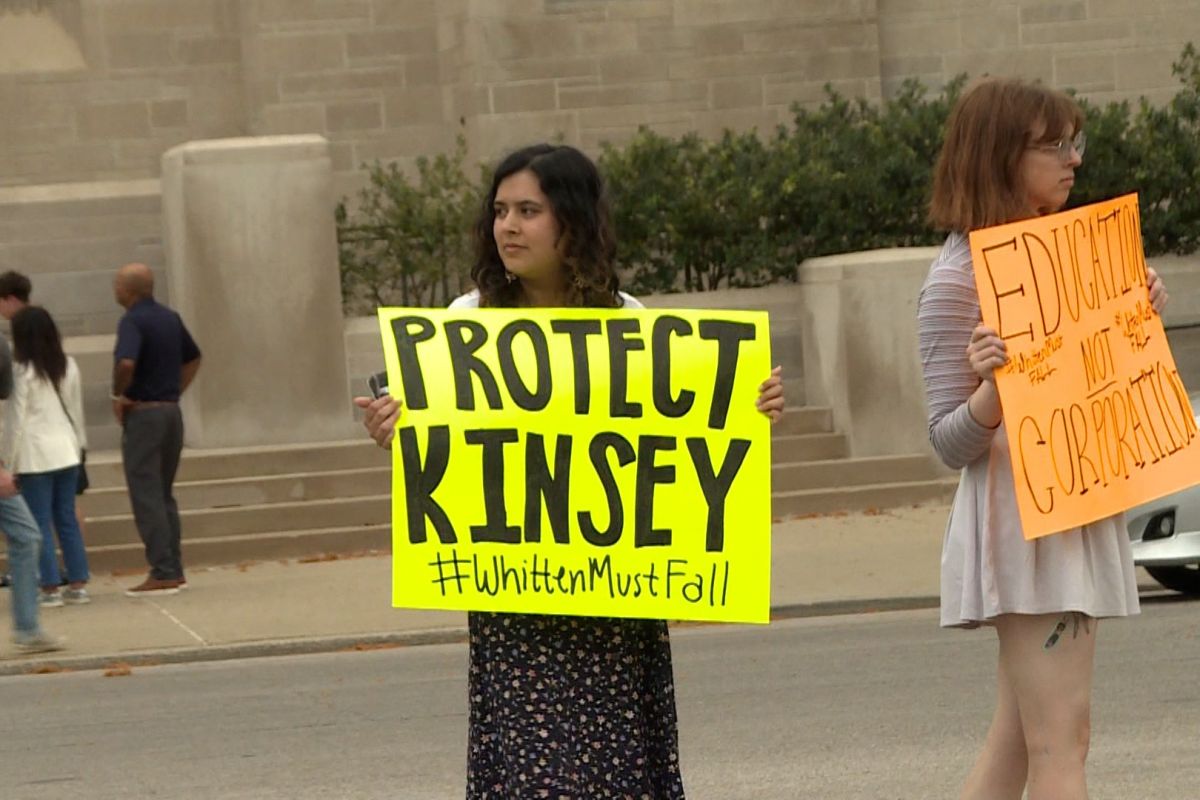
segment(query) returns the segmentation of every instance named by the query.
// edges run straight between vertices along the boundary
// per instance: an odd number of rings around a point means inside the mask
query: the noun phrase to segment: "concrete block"
[[[193,388],[183,398],[190,446],[224,447],[248,444],[324,441],[343,437],[350,430],[333,214],[332,175],[327,142],[317,135],[195,142],[172,149],[163,158],[163,198],[167,260],[174,304],[209,358]],[[289,309],[288,313],[264,313],[264,303],[275,309]]]
[[[202,37],[181,38],[176,44],[177,60],[182,64],[192,66],[222,64],[239,64],[242,57],[242,46],[239,38],[206,36]]]
[[[910,23],[900,23],[879,27],[879,47],[881,55],[889,57],[896,55],[930,55],[958,51],[961,47],[961,34],[958,22],[953,20]]]
[[[1020,20],[1022,24],[1080,21],[1089,17],[1087,3],[1083,0],[1041,0],[1024,5],[1020,10]]]
[[[1020,33],[1019,8],[1012,5],[996,5],[975,10],[970,15],[964,14],[959,21],[961,46],[964,52],[972,52],[980,50],[1015,49],[1021,45]]]
[[[757,76],[801,70],[807,67],[816,54],[794,53],[771,53],[713,57],[701,57],[672,61],[668,72],[673,80],[706,80],[744,76]]]
[[[637,0],[633,2],[607,3],[606,14],[611,19],[652,19],[667,20],[671,18],[674,8],[674,0]]]
[[[1174,48],[1163,48],[1140,47],[1136,49],[1119,51],[1114,54],[1115,88],[1127,92],[1140,92],[1148,89],[1169,87],[1178,90],[1179,82],[1172,73],[1172,65],[1179,55]]]
[[[376,160],[388,161],[400,158],[424,155],[428,156],[445,151],[452,147],[454,142],[454,135],[450,126],[443,124],[432,124],[420,125],[405,125],[401,134],[394,130],[367,138],[365,137],[354,142],[355,163],[369,163]]]
[[[346,66],[345,36],[338,33],[305,33],[301,34],[277,34],[260,36],[254,42],[250,51],[253,69],[267,73],[283,73],[312,72]]]
[[[347,53],[351,62],[364,61],[403,59],[411,55],[436,53],[438,49],[436,31],[430,27],[402,28],[355,32],[347,34]]]
[[[559,93],[559,107],[565,110],[596,107],[677,102],[696,103],[698,107],[707,106],[708,92],[705,82],[693,80],[673,80],[617,86],[560,88]]]
[[[371,8],[368,0],[257,0],[256,15],[258,24],[279,27],[352,22],[361,24],[370,21]]]
[[[171,147],[188,139],[188,133],[180,128],[172,132],[159,132],[153,138],[145,139],[114,141],[112,145],[115,167],[137,174],[151,175],[157,172],[162,154]]]
[[[526,58],[474,65],[469,72],[470,82],[484,84],[555,79],[561,81],[568,78],[596,76],[598,72],[596,60],[588,55],[568,58]]]
[[[218,17],[216,1],[212,0],[189,0],[182,2],[175,0],[125,0],[121,2],[100,3],[100,9],[105,29],[111,31],[156,31],[161,35],[169,31],[215,29]]]
[[[578,52],[586,53],[593,56],[607,55],[615,53],[630,53],[638,50],[638,24],[634,21],[609,20],[605,22],[578,24],[574,27],[578,40]]]
[[[740,0],[734,3],[723,0],[690,0],[675,4],[675,23],[681,25],[712,25],[736,22],[783,20],[791,18],[828,19],[848,17],[866,17],[875,13],[875,0],[841,0],[834,2],[819,0]]]
[[[414,87],[436,85],[441,85],[441,64],[439,58],[434,55],[426,55],[406,58],[404,65],[404,79],[406,87]]]
[[[664,80],[668,79],[669,71],[669,61],[664,55],[656,53],[638,53],[596,58],[596,65],[600,80],[606,84]]]
[[[453,13],[452,4],[443,0],[371,0],[371,22],[377,26],[399,26],[432,23],[438,21],[441,14]]]
[[[883,58],[880,61],[881,76],[885,78],[895,78],[918,77],[932,75],[939,75],[943,72],[944,63],[942,55],[918,55],[908,56],[902,55]]]
[[[387,129],[402,129],[412,125],[422,125],[439,124],[454,116],[444,113],[444,93],[440,87],[417,87],[413,88],[386,91],[384,95],[384,124]]]
[[[259,119],[254,127],[254,134],[259,135],[302,134],[322,133],[327,130],[325,114],[326,108],[324,103],[307,102],[303,103],[289,103],[262,108]]]
[[[844,48],[877,50],[879,46],[879,26],[870,20],[851,20],[817,24],[798,24],[774,25],[745,33],[742,38],[746,52],[769,52],[795,50],[806,50],[814,48]]]
[[[403,66],[388,66],[367,68],[337,69],[332,71],[304,73],[283,76],[280,86],[280,99],[323,97],[332,100],[340,100],[357,97],[376,97],[381,90],[398,88],[405,85],[405,70]]]
[[[485,86],[467,86],[457,85],[450,88],[449,103],[446,107],[446,118],[453,119],[480,114],[486,114],[492,111],[490,103],[490,89]],[[392,118],[389,112],[387,119]]]
[[[645,53],[674,53],[680,51],[698,51],[697,39],[700,29],[694,26],[680,27],[664,20],[654,19],[640,22],[638,26],[638,51]]]
[[[484,18],[475,20],[466,29],[466,48],[471,51],[487,55],[489,60],[499,61],[529,58],[560,58],[573,56],[581,52],[579,32],[573,21],[562,19],[530,19]]]
[[[744,23],[731,23],[720,25],[702,26],[695,29],[692,39],[696,53],[709,57],[741,54],[748,51],[747,38],[756,32],[760,32],[768,28],[767,24],[759,22],[748,22]],[[787,49],[796,49],[793,45]]]
[[[946,74],[952,76],[961,73],[966,73],[974,77],[986,74],[1020,77],[1032,80],[1040,80],[1052,85],[1053,79],[1053,62],[1055,50],[1048,48],[1006,51],[1000,50],[993,51],[965,52],[948,54],[944,57]]]
[[[1076,22],[1057,22],[1021,24],[1022,44],[1027,45],[1047,44],[1061,46],[1093,46],[1099,42],[1120,43],[1130,42],[1132,35],[1132,23],[1128,20],[1085,20]]]
[[[1084,91],[1102,91],[1116,89],[1116,61],[1113,52],[1100,52],[1098,53],[1069,53],[1059,54],[1054,57],[1054,70],[1053,85],[1060,87],[1069,87]]]
[[[177,61],[172,37],[166,32],[110,35],[106,37],[109,68],[114,69],[159,69],[176,65]]]
[[[77,109],[76,116],[81,138],[102,139],[146,137],[150,135],[150,122],[147,104],[143,102],[109,104],[85,106]]]
[[[382,128],[383,124],[382,102],[374,100],[357,100],[345,102],[328,104],[326,111],[327,129],[332,132],[358,130],[376,130]]]
[[[805,395],[808,402],[833,408],[835,429],[847,433],[850,456],[887,455],[926,451],[926,429],[924,391],[916,340],[916,298],[938,248],[901,248],[805,260],[799,270],[803,332]],[[868,329],[851,324],[849,320],[868,318],[878,321]]]
[[[171,127],[186,127],[188,123],[188,103],[183,100],[167,100],[150,102],[150,117],[151,125],[156,128]]]
[[[479,159],[490,162],[513,149],[533,142],[552,141],[561,136],[564,142],[578,142],[579,130],[577,115],[573,112],[538,112],[519,114],[499,114],[467,120],[468,140],[477,144]]]
[[[747,77],[712,81],[710,85],[711,97],[711,108],[715,110],[752,107],[761,108],[764,102],[763,82],[761,78]]]
[[[530,83],[500,84],[491,87],[491,107],[494,113],[554,110],[557,106],[557,89],[553,81],[543,81]]]

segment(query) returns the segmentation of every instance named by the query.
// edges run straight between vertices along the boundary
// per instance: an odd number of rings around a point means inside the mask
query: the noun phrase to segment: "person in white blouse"
[[[14,361],[14,390],[9,401],[0,452],[9,470],[16,474],[22,494],[40,528],[42,539],[39,567],[42,606],[89,603],[90,599],[85,587],[90,577],[86,551],[76,517],[75,500],[79,469],[86,444],[80,374],[77,363],[63,352],[59,331],[48,311],[38,306],[28,306],[12,318]],[[66,568],[67,588],[60,591],[61,577],[57,551],[60,546]]]

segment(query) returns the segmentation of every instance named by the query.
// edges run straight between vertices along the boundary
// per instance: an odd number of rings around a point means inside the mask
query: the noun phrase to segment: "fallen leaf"
[[[393,649],[400,648],[402,645],[398,642],[361,642],[353,645],[352,647],[346,648],[346,651],[369,651]]]
[[[72,671],[55,663],[44,663],[31,666],[26,672],[26,674],[53,674]]]
[[[128,676],[132,674],[132,667],[128,663],[122,662],[116,662],[104,671],[103,675],[106,677],[117,677]]]

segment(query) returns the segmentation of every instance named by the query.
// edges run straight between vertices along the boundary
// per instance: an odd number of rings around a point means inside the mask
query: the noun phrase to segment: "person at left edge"
[[[14,476],[4,464],[0,462],[0,528],[7,542],[9,568],[11,572],[11,601],[10,606],[13,622],[13,640],[19,650],[28,653],[55,651],[62,648],[61,640],[47,633],[40,625],[38,595],[38,557],[41,537],[37,525],[20,493]],[[0,400],[9,399],[13,388],[13,373],[11,353],[7,341],[0,336]]]
[[[79,468],[86,443],[80,372],[74,359],[64,353],[59,332],[50,314],[39,306],[27,306],[13,316],[14,389],[5,420],[4,459],[19,480],[21,493],[41,529],[42,541],[39,572],[42,590],[40,601],[44,606],[78,605],[91,602],[85,586],[90,578],[87,555],[76,517],[75,502]],[[68,581],[66,589],[60,589],[60,573],[56,543],[61,548]]]

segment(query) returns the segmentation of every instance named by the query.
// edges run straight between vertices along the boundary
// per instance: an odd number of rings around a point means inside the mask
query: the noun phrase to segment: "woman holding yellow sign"
[[[656,620],[470,612],[468,798],[565,797],[651,798],[669,800],[685,796],[679,766],[671,654],[666,622]],[[475,228],[477,259],[472,271],[477,290],[452,302],[451,307],[642,308],[636,299],[620,291],[614,267],[615,242],[602,180],[593,163],[575,148],[542,144],[515,151],[499,164]],[[365,412],[364,424],[379,446],[390,447],[399,416],[400,402],[386,395],[377,399],[355,398]],[[760,387],[757,408],[775,421],[785,407],[779,368]]]
[[[966,781],[961,797],[1020,800],[1027,788],[1030,800],[1084,800],[1087,796],[1085,768],[1090,728],[1090,700],[1097,619],[1137,614],[1139,607],[1129,542],[1122,514],[1030,541],[1023,534],[995,371],[1008,363],[1007,343],[992,329],[982,324],[969,238],[971,231],[1057,212],[1066,202],[1086,146],[1082,111],[1067,94],[1016,80],[991,78],[976,83],[962,95],[948,119],[943,147],[934,172],[931,217],[936,225],[951,232],[926,281],[919,300],[919,333],[932,445],[946,465],[963,470],[944,541],[941,574],[941,624],[947,627],[994,626],[999,640],[997,705],[984,747]],[[1158,312],[1168,299],[1162,283],[1150,269],[1147,276],[1150,302]]]

